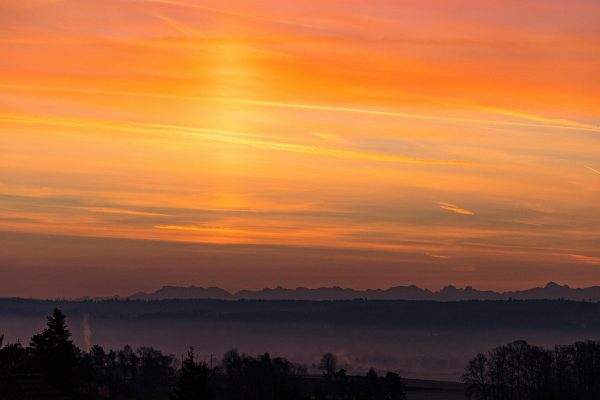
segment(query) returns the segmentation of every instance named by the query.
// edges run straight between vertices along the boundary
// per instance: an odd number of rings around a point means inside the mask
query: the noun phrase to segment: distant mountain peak
[[[205,299],[228,300],[249,299],[272,300],[347,300],[360,299],[383,300],[424,300],[447,301],[482,300],[501,300],[562,299],[582,301],[600,301],[600,287],[596,286],[585,288],[573,288],[550,281],[545,286],[518,291],[497,292],[489,290],[479,290],[470,286],[459,288],[453,285],[448,285],[436,292],[413,285],[405,286],[396,286],[385,289],[375,289],[357,290],[338,286],[314,288],[298,287],[294,289],[280,286],[258,290],[243,290],[233,293],[218,287],[203,287],[191,285],[186,287],[170,286],[164,286],[158,290],[150,293],[140,292],[133,294],[128,298],[144,300],[179,299]]]
[[[562,288],[569,289],[571,288],[567,285],[560,285],[555,282],[551,281],[549,282],[548,282],[544,288],[547,289],[555,289]]]
[[[234,298],[229,292],[224,289],[216,287],[208,287],[206,288],[192,285],[185,287],[165,285],[158,290],[150,293],[138,292],[128,298],[132,299],[149,300],[172,299],[202,299],[209,298],[234,300]]]

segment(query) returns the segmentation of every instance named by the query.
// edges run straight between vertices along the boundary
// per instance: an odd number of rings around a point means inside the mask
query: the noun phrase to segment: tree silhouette
[[[73,342],[70,340],[71,334],[66,324],[66,317],[60,309],[56,308],[53,311],[52,315],[47,318],[47,326],[41,334],[34,335],[31,339],[30,346],[34,355],[36,354],[43,355],[49,352],[58,352],[68,350],[73,350]]]
[[[344,380],[347,379],[347,373],[346,369],[342,368],[338,371],[337,371],[335,375],[336,379]]]
[[[363,387],[359,394],[359,399],[364,400],[383,400],[383,390],[380,379],[376,371],[372,368],[370,368],[365,377]]]
[[[489,377],[489,363],[487,357],[483,354],[479,353],[476,357],[469,361],[466,371],[463,375],[463,381],[467,384],[466,393],[468,395],[474,397],[479,400],[487,400],[488,398],[487,391],[488,393]]]
[[[403,384],[400,376],[396,373],[391,372],[387,372],[384,381],[384,400],[404,400],[406,396],[405,395],[404,385]]]
[[[137,349],[135,354],[138,361],[138,366],[132,386],[140,398],[147,399],[163,399],[168,397],[175,375],[173,367],[174,357],[162,354],[162,352],[151,347],[141,347]]]
[[[191,346],[186,357],[183,361],[181,369],[178,377],[177,386],[171,398],[174,400],[210,400],[214,398],[209,386],[209,369],[205,363],[200,363],[195,361],[194,349]]]
[[[8,344],[3,347],[3,342],[4,336],[0,336],[0,367],[8,371],[18,371],[22,370],[27,367],[27,351],[19,342]]]
[[[240,377],[242,373],[243,369],[243,360],[236,348],[226,352],[223,357],[221,364],[227,376],[234,379]]]
[[[331,378],[335,376],[337,369],[337,363],[336,356],[331,353],[325,353],[322,357],[320,362],[319,367],[325,377]]]
[[[70,392],[74,391],[79,383],[79,377],[78,372],[83,370],[76,368],[78,362],[79,350],[76,348],[71,340],[71,334],[66,323],[66,317],[60,309],[55,308],[52,314],[48,319],[46,328],[39,334],[34,335],[31,339],[29,349],[35,369],[47,377],[59,388]]]
[[[551,352],[520,340],[491,350],[487,356],[480,354],[469,362],[463,378],[467,386],[467,394],[478,399],[499,400],[593,400],[600,399],[600,342],[589,341],[576,343],[566,346],[556,346]]]

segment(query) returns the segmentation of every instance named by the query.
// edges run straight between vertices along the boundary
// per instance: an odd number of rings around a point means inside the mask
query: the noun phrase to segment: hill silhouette
[[[206,287],[190,286],[186,287],[172,286],[165,286],[154,292],[139,292],[127,297],[134,300],[196,299],[237,300],[245,299],[252,300],[309,300],[313,301],[366,299],[373,300],[423,300],[446,301],[481,300],[528,300],[559,299],[596,302],[600,300],[600,286],[595,286],[583,288],[572,288],[567,285],[561,285],[550,281],[546,286],[517,291],[498,292],[487,290],[479,290],[469,286],[462,288],[449,285],[438,291],[420,288],[414,285],[404,286],[397,286],[386,289],[376,289],[358,290],[336,286],[332,287],[311,288],[299,287],[293,289],[280,287],[257,290],[243,290],[233,293],[219,287]]]

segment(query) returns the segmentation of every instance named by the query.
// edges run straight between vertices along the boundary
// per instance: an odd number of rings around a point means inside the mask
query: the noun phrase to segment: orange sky
[[[235,289],[280,285],[382,287],[411,283],[436,289],[448,283],[508,290],[542,284],[551,279],[578,286],[600,283],[600,3],[590,0],[510,1],[360,1],[40,0],[2,0],[0,10],[0,295],[67,296],[125,294],[169,284],[215,285]]]

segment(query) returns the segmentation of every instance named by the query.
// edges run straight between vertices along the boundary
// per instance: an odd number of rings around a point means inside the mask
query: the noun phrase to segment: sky
[[[0,296],[62,297],[124,295],[165,285],[219,286],[231,290],[281,286],[380,288],[409,284],[436,289],[449,284],[499,290],[538,286],[552,280],[576,286],[600,284],[600,3],[594,0],[503,1],[455,0],[299,0],[291,2],[268,0],[1,0],[0,5]]]

